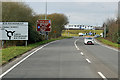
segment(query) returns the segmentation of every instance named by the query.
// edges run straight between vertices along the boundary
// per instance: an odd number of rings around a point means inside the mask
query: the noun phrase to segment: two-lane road
[[[83,38],[73,38],[69,39],[65,39],[57,41],[46,46],[36,52],[24,61],[9,72],[4,76],[2,77],[8,79],[11,78],[17,78],[15,79],[22,78],[97,78],[95,79],[100,78],[102,77],[98,74],[98,72],[102,72],[104,75],[105,76],[109,78],[115,78],[117,77],[118,65],[118,59],[117,52],[106,48],[97,44],[93,45],[84,45],[83,42]],[[77,50],[75,46],[76,43],[77,47],[81,50]],[[90,64],[86,59],[88,59],[92,62]],[[84,56],[80,54],[83,52]],[[75,44],[75,40],[77,40],[76,42]]]
[[[79,39],[76,44],[79,46],[80,51],[84,53],[85,55],[85,57],[89,58],[91,60],[94,70],[98,71],[102,71],[100,72],[104,73],[105,76],[109,78],[117,78],[118,76],[118,52],[114,50],[110,49],[100,45],[100,44],[95,43],[94,45],[84,45],[83,39],[82,37],[80,38]]]

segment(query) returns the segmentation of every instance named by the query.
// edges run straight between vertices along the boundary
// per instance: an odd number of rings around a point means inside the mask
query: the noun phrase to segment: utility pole
[[[47,0],[46,1],[46,2],[45,6],[46,4],[45,9],[45,21],[47,18]]]
[[[95,18],[95,22],[94,31],[94,37],[95,35],[95,27],[97,27],[97,23]]]
[[[104,24],[104,38],[106,38],[106,24]]]
[[[69,25],[68,24],[65,28],[65,36],[67,36],[67,29]]]
[[[69,26],[68,28],[68,38],[69,36]]]
[[[94,37],[95,35],[95,25],[94,27]]]
[[[96,27],[94,26],[94,37],[96,32],[95,30],[96,28],[97,26],[98,28],[98,23],[96,21]]]
[[[68,38],[69,36],[69,25],[68,27]],[[70,17],[69,15],[69,19],[70,21]]]

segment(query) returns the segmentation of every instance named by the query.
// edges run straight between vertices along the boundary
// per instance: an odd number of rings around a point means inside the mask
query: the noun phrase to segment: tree
[[[117,23],[118,19],[116,20],[112,19],[108,19],[104,24],[108,25],[107,26],[107,30],[106,28],[107,32],[107,39],[111,40],[111,41],[119,43],[120,41],[119,33],[118,28],[119,30],[118,25],[118,21]]]
[[[64,24],[65,26],[68,22],[68,18],[63,14],[55,13],[51,14],[49,14],[47,15],[47,19],[50,19],[51,20],[51,24],[52,30],[53,31],[49,32],[49,38],[53,38],[61,36],[62,31],[64,28]],[[44,14],[40,14],[42,15],[39,15],[39,19],[45,19],[45,15]],[[55,34],[55,32],[56,32],[56,33]]]
[[[29,38],[29,40],[27,40],[31,43],[32,42],[40,41],[41,39],[38,32],[31,26],[37,25],[36,24],[36,20],[38,19],[35,15],[34,17],[35,14],[31,8],[27,5],[21,2],[2,2],[2,22],[28,22],[29,26],[28,27],[29,31],[28,29],[29,33],[28,31],[29,36],[28,34]]]
[[[36,27],[36,21],[39,19],[43,19],[45,18],[45,14],[42,14],[36,15],[31,8],[27,5],[21,2],[3,2],[2,5],[2,21],[5,22],[28,22],[29,24],[29,28],[28,32],[29,36],[28,40],[30,44],[31,43],[43,40],[41,34],[40,36],[39,32],[36,31],[36,30],[37,29],[32,27],[34,26]],[[64,28],[64,25],[68,23],[68,18],[63,14],[53,13],[55,14],[49,14],[47,15],[47,19],[50,19],[52,22],[51,27],[52,25],[52,30],[49,34],[49,38],[55,38],[55,36],[57,37],[61,36],[62,29]],[[56,31],[56,33],[53,32]]]

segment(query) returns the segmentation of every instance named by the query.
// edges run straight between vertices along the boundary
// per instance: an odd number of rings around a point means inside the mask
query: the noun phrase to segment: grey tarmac
[[[28,58],[12,70],[3,77],[4,78],[101,78],[98,72],[102,72],[107,78],[117,78],[118,70],[118,52],[111,50],[102,46],[98,44],[92,45],[84,45],[82,37],[74,37],[76,38],[66,39],[60,40],[50,44],[39,50],[34,54]],[[80,50],[77,50],[74,44],[74,43],[77,38],[76,44]],[[91,64],[90,64],[85,60],[88,59],[91,61]],[[84,54],[84,56],[82,55],[81,54],[82,51]]]

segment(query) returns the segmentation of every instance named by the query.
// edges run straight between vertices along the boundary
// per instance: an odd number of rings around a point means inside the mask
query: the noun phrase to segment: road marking
[[[0,75],[0,79],[12,70],[16,67],[21,63],[27,59],[28,58],[39,50],[48,45],[52,43],[57,42],[55,41],[48,43],[44,45],[37,49],[33,52],[21,60],[10,68],[2,74]],[[57,41],[58,41],[58,40],[57,39]]]
[[[80,50],[76,44],[76,42],[80,39],[76,39],[78,40],[75,40],[74,44],[78,51],[79,50]]]
[[[90,63],[92,62],[88,59],[85,60],[89,63]]]
[[[82,57],[84,55],[82,51],[81,53]]]
[[[93,40],[98,44],[99,44],[104,47],[111,49],[115,51],[120,52],[120,51],[114,48],[110,47],[106,45],[96,41],[97,40]]]
[[[105,80],[107,80],[107,78],[100,72],[97,73]]]
[[[79,50],[79,48],[76,49]]]

